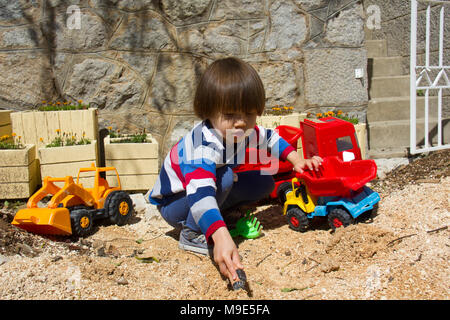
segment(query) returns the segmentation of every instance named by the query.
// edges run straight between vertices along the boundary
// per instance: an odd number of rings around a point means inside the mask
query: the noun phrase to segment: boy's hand
[[[239,254],[236,246],[227,228],[221,227],[212,234],[212,238],[214,242],[214,261],[218,264],[220,272],[232,282],[238,280],[236,269],[243,269],[243,266],[240,260]]]
[[[311,170],[315,170],[317,171],[323,160],[322,158],[318,156],[314,156],[310,159],[304,159],[306,160],[301,159],[297,152],[293,151],[288,155],[287,159],[293,166],[295,171],[299,173],[303,173],[304,169],[307,168]]]
[[[321,157],[317,156],[314,156],[310,159],[300,160],[300,162],[297,162],[294,166],[294,170],[299,173],[303,173],[304,169],[307,168],[310,170],[314,170],[318,171],[318,169],[322,162],[323,161]]]

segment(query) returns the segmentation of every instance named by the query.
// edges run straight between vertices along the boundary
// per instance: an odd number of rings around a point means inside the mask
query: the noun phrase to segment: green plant
[[[22,149],[25,147],[24,146],[21,141],[21,136],[17,136],[14,132],[10,135],[4,135],[0,137],[0,149]]]
[[[84,104],[82,100],[78,100],[76,104],[71,101],[59,102],[61,101],[53,102],[42,101],[42,105],[38,107],[39,112],[40,111],[51,111],[72,110],[79,110],[88,109],[89,107],[89,103],[88,105]]]
[[[119,138],[121,139],[117,139],[111,140],[111,143],[144,143],[148,142],[147,135],[147,134],[144,129],[141,133],[125,134],[120,133],[120,130],[117,130],[117,132],[113,130],[112,131],[112,127],[108,127],[109,134],[110,138]]]
[[[62,130],[58,129],[56,130],[57,136],[52,139],[50,143],[45,146],[46,148],[57,147],[67,146],[82,145],[86,145],[91,143],[90,139],[89,139],[85,137],[85,133],[83,132],[82,136],[79,140],[76,136],[76,132],[75,134],[71,133],[67,133],[63,132],[62,136],[60,131]],[[44,142],[43,138],[39,138],[41,142]]]
[[[307,118],[316,118],[318,119],[328,117],[334,117],[339,118],[346,121],[353,123],[355,125],[359,123],[359,122],[358,118],[349,116],[341,110],[337,110],[336,114],[334,111],[330,111],[323,113],[317,113],[314,115],[311,113],[307,113]]]

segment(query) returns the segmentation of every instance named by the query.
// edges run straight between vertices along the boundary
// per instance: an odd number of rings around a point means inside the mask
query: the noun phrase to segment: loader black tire
[[[77,209],[71,211],[70,214],[71,224],[72,230],[72,234],[76,236],[83,237],[89,236],[93,233],[94,227],[93,216],[91,212],[85,209]]]
[[[332,230],[335,230],[340,227],[346,227],[350,225],[354,222],[354,220],[350,214],[345,210],[340,208],[334,208],[328,215],[328,222]]]
[[[286,214],[287,219],[289,227],[294,230],[300,232],[306,232],[308,228],[309,224],[309,222],[308,218],[303,210],[294,207],[289,209]]]
[[[115,191],[108,195],[105,201],[107,213],[109,217],[110,223],[116,224],[120,226],[126,224],[128,220],[133,214],[134,210],[132,201],[130,197],[127,192],[121,191]]]
[[[290,182],[284,182],[278,186],[277,194],[279,201],[283,206],[286,200],[286,194],[292,191],[292,183]]]

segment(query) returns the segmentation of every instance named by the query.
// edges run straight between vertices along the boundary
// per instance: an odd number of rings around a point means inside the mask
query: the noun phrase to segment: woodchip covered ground
[[[382,180],[373,181],[370,186],[381,195],[378,211],[368,220],[331,233],[325,221],[315,220],[310,231],[301,234],[289,229],[280,205],[275,202],[260,203],[256,208],[257,216],[264,227],[264,236],[253,240],[237,239],[248,280],[248,290],[233,291],[209,258],[178,249],[178,234],[157,215],[138,211],[129,224],[122,227],[101,224],[93,235],[84,239],[44,237],[27,233],[11,226],[10,221],[19,207],[1,209],[0,219],[0,299],[428,299],[449,299],[449,278],[450,166],[450,151],[440,151],[420,158],[391,172]]]

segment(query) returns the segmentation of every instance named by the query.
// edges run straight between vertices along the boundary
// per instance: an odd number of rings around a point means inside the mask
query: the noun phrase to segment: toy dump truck
[[[115,167],[97,167],[93,164],[88,168],[79,168],[76,184],[71,176],[60,178],[45,177],[41,188],[29,198],[26,209],[22,209],[17,212],[11,224],[33,233],[59,235],[74,235],[82,237],[90,235],[94,229],[94,221],[100,219],[108,219],[113,224],[124,225],[133,214],[133,206],[131,198],[126,192],[121,190],[120,179]],[[85,188],[80,182],[80,175],[84,172],[94,172],[94,188]],[[107,170],[115,172],[117,179],[117,186],[111,188],[105,178]],[[53,195],[46,208],[38,208],[38,202],[49,194]],[[64,186],[60,188],[54,182],[64,182]]]
[[[324,160],[319,172],[305,170],[303,174],[299,174],[293,171],[293,166],[287,161],[281,161],[272,156],[269,162],[252,164],[247,162],[250,153],[257,150],[247,149],[246,162],[233,170],[237,172],[253,170],[266,171],[274,177],[275,187],[270,196],[272,198],[278,198],[284,207],[283,214],[287,215],[289,226],[296,231],[306,231],[310,219],[316,216],[328,216],[330,226],[334,229],[341,226],[346,226],[363,213],[372,210],[380,198],[378,194],[364,185],[376,177],[377,166],[373,160],[362,160],[361,154],[353,123],[334,117],[327,117],[316,120],[306,119],[300,123],[300,128],[288,126],[279,126],[274,130],[297,150],[298,139],[302,138],[303,155],[305,159],[320,155]]]
[[[289,189],[285,191],[286,200],[284,203],[283,214],[287,216],[289,225],[292,229],[302,232],[306,231],[310,220],[316,216],[327,217],[329,224],[332,229],[350,225],[360,215],[373,209],[380,199],[378,193],[373,191],[364,184],[376,177],[376,163],[371,160],[357,160],[345,162],[336,157],[323,157],[322,164],[318,171],[306,170],[302,174],[296,173],[297,177],[292,179]]]

